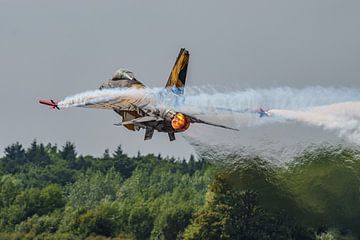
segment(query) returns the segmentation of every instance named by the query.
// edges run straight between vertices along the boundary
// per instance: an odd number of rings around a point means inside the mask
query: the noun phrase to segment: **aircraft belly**
[[[136,111],[126,112],[123,111],[118,113],[122,116],[122,122],[126,122],[134,119],[139,117],[138,113]],[[134,124],[127,124],[122,126],[126,127],[128,129],[133,131],[138,130]]]
[[[132,124],[128,124],[123,126],[128,129],[128,130],[135,131],[135,125]]]

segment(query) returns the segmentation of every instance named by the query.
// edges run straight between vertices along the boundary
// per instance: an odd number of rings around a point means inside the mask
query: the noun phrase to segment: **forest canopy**
[[[114,151],[105,150],[101,157],[78,155],[74,143],[66,142],[60,149],[55,145],[38,143],[34,140],[28,148],[17,142],[5,148],[4,155],[0,160],[0,239],[343,239],[357,239],[360,235],[360,191],[360,155],[357,150],[338,148],[320,148],[300,154],[292,163],[281,167],[272,165],[256,157],[236,166],[229,167],[217,164],[216,158],[210,162],[193,156],[188,159],[176,159],[153,154],[128,156],[119,145]]]

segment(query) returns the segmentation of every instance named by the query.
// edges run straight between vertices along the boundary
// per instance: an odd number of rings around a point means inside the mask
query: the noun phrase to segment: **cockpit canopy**
[[[121,80],[130,80],[135,79],[134,73],[131,71],[124,69],[119,69],[117,70],[116,70],[112,77],[113,82],[114,81]]]
[[[138,88],[142,88],[145,86],[139,81],[135,79],[134,73],[128,70],[124,69],[119,69],[113,74],[112,78],[102,83],[102,85],[98,88],[100,89],[119,88],[128,88],[133,87]]]

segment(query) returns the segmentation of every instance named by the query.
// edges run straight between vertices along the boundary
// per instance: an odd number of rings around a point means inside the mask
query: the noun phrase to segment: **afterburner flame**
[[[188,129],[190,125],[190,119],[188,117],[181,113],[177,113],[174,117],[171,122],[171,126],[172,126],[174,130],[179,131],[184,131]]]

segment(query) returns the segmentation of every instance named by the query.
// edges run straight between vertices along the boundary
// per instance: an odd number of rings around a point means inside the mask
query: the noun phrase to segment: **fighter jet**
[[[208,122],[186,113],[173,110],[175,109],[157,107],[147,100],[144,104],[144,98],[141,96],[130,96],[112,100],[86,104],[80,107],[100,109],[111,109],[121,116],[122,122],[114,125],[123,126],[132,131],[137,131],[141,129],[145,129],[145,135],[144,140],[148,140],[152,138],[154,131],[163,132],[168,134],[170,141],[175,140],[175,133],[186,131],[192,123],[200,123],[209,125],[238,131],[238,129],[233,128],[219,124]],[[189,53],[186,49],[182,48],[179,53],[171,72],[165,87],[165,91],[174,95],[180,99],[182,99],[184,91],[189,60]],[[123,69],[119,69],[114,74],[112,78],[101,84],[100,90],[117,88],[122,89],[129,88],[140,89],[144,89],[145,85],[136,79],[134,75],[131,71]],[[51,108],[59,110],[58,101],[50,100],[40,100],[39,103],[47,105]]]

